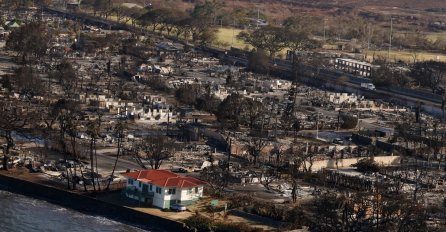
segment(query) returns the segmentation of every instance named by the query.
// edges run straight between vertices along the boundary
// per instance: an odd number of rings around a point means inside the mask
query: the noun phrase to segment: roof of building
[[[126,173],[122,174],[124,176],[128,178],[135,179],[141,182],[151,184],[162,187],[175,187],[186,188],[195,187],[206,184],[206,182],[200,180],[192,177],[179,175],[167,170],[155,170],[144,170]]]
[[[336,58],[336,60],[340,61],[344,61],[349,62],[353,64],[358,64],[368,66],[374,67],[378,67],[378,65],[374,65],[370,63],[357,60],[348,58]]]
[[[20,27],[21,23],[19,20],[15,19],[14,20],[8,21],[5,22],[4,25],[9,28],[16,28]]]
[[[182,50],[184,49],[184,45],[177,43],[165,42],[161,42],[156,44],[156,47],[160,49],[173,52]]]

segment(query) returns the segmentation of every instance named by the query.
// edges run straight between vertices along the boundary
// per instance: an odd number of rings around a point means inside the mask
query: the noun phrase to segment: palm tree
[[[108,181],[107,185],[106,190],[109,190],[109,187],[113,179],[114,174],[117,164],[118,161],[121,154],[122,148],[122,144],[125,134],[125,130],[126,126],[125,122],[121,119],[115,127],[115,134],[118,139],[118,145],[116,157],[111,175],[109,180]]]

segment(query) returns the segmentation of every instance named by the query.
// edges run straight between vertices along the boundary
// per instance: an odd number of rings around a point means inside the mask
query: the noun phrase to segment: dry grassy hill
[[[306,14],[323,17],[331,17],[344,14],[357,13],[363,12],[380,15],[390,15],[413,16],[420,18],[428,19],[437,18],[446,21],[446,0],[216,0],[224,4],[227,10],[239,8],[256,11],[258,9],[261,13],[266,15],[272,23],[279,23],[288,16],[295,15]],[[192,8],[195,2],[201,2],[205,0],[115,0],[117,1],[135,3],[143,5],[149,2],[155,6],[164,7],[174,7],[186,10]]]

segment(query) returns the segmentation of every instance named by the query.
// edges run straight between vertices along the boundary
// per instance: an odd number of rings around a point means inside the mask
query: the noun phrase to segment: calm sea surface
[[[40,200],[38,200],[0,190],[0,232],[87,232],[143,232],[143,230],[127,225],[101,217],[87,215]]]

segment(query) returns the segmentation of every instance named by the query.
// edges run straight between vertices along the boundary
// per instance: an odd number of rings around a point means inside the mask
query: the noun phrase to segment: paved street
[[[113,168],[116,158],[115,154],[116,156],[117,149],[113,148],[114,149],[102,149],[97,151],[98,165],[98,169],[102,172],[111,172]],[[130,161],[120,158],[118,161],[115,172],[120,173],[120,172],[124,172],[128,169],[133,170],[137,169],[141,169],[141,167],[135,162]]]

